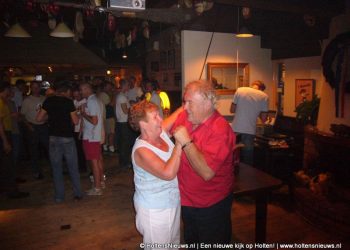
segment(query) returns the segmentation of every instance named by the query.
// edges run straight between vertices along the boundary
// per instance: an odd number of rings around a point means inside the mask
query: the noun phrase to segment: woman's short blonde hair
[[[152,111],[154,110],[158,110],[158,106],[155,104],[146,100],[143,100],[131,106],[130,110],[129,111],[129,123],[132,128],[137,131],[140,131],[140,121],[146,121],[147,117],[147,113]]]

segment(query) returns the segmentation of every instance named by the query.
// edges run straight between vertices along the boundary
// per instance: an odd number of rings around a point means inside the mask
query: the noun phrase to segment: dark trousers
[[[13,164],[12,152],[6,153],[5,154],[3,143],[0,137],[0,191],[11,192],[13,192],[17,190],[17,186],[15,181],[15,177],[14,173]],[[11,142],[11,132],[7,131],[5,132],[8,142],[12,143]]]
[[[83,149],[82,143],[82,139],[79,139],[79,132],[75,132],[74,134],[74,138],[76,146],[77,151],[78,161],[79,170],[83,172],[86,172],[87,170],[86,160],[85,155]]]
[[[119,150],[119,162],[121,167],[125,167],[130,164],[131,160],[131,151],[135,140],[134,138],[134,134],[132,130],[129,126],[127,122],[123,123],[116,122],[116,126],[117,142],[117,146]]]
[[[226,244],[231,243],[232,233],[231,212],[233,197],[232,193],[221,201],[209,207],[203,208],[198,208],[183,206],[181,211],[184,228],[184,239],[186,244],[201,243],[213,244],[217,243]]]
[[[37,125],[32,124],[33,130],[29,130],[27,131],[28,141],[30,147],[29,151],[30,151],[31,162],[32,170],[34,174],[42,173],[41,167],[39,165],[39,154],[40,156],[39,145],[40,145],[44,148],[47,155],[48,157],[49,147],[49,143],[48,126],[47,124]]]

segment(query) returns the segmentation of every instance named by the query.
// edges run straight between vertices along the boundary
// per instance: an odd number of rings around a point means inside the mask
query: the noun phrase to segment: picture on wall
[[[313,79],[296,79],[295,81],[296,85],[295,92],[295,107],[296,107],[301,103],[307,100],[307,101],[311,101],[315,93],[315,80]]]
[[[161,51],[160,54],[160,69],[162,70],[166,70],[168,66],[167,55],[167,51]]]

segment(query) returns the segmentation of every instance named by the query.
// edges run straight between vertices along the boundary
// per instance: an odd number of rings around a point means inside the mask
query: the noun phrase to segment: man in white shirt
[[[47,154],[48,153],[49,143],[49,139],[48,128],[46,120],[38,122],[36,119],[37,113],[40,111],[45,98],[44,96],[40,95],[41,87],[41,83],[36,81],[32,81],[30,87],[31,95],[25,98],[22,104],[21,113],[24,117],[24,122],[26,126],[26,130],[27,140],[29,144],[29,148],[33,175],[35,179],[42,179],[43,175],[42,170],[39,164],[39,143],[43,146]]]
[[[131,104],[138,102],[143,94],[141,87],[137,86],[136,85],[136,78],[133,76],[132,75],[129,79],[129,89],[127,93],[127,96],[130,103]]]
[[[264,122],[266,121],[268,109],[268,96],[262,91],[265,89],[265,85],[260,81],[253,82],[251,87],[242,87],[238,88],[234,95],[232,104],[230,109],[231,113],[235,113],[233,122],[232,127],[237,136],[237,142],[240,142],[244,144],[244,146],[241,150],[241,161],[252,165],[254,162],[253,158],[254,156],[254,140],[256,132],[256,125],[257,119],[260,115],[261,120]]]
[[[74,126],[74,137],[76,145],[78,157],[78,161],[79,169],[82,172],[86,172],[87,170],[85,155],[84,154],[82,144],[82,118],[80,115],[78,124]],[[86,99],[81,97],[82,96],[79,89],[75,88],[74,90],[73,88],[73,100],[75,108],[80,111],[82,106],[86,104]]]
[[[121,91],[116,98],[116,104],[115,108],[117,121],[116,126],[117,142],[117,146],[119,149],[119,162],[121,168],[126,168],[131,167],[131,151],[133,143],[133,133],[128,123],[128,113],[130,105],[127,95],[129,88],[129,82],[125,79],[121,79],[120,82]]]
[[[103,118],[104,108],[102,103],[96,96],[93,92],[92,87],[88,83],[84,83],[80,85],[80,89],[83,96],[87,101],[86,105],[80,109],[80,113],[83,118],[83,145],[85,156],[87,160],[91,161],[92,165],[92,169],[94,180],[94,187],[87,191],[87,195],[102,195],[102,190],[105,186],[103,175],[103,160],[101,152],[101,146],[104,142],[104,129]]]

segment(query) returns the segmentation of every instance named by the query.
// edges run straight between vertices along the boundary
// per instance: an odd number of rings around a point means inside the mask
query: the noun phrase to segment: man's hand
[[[179,142],[182,146],[191,140],[190,136],[187,130],[184,126],[178,126],[175,130],[173,134],[173,135],[177,142]]]

